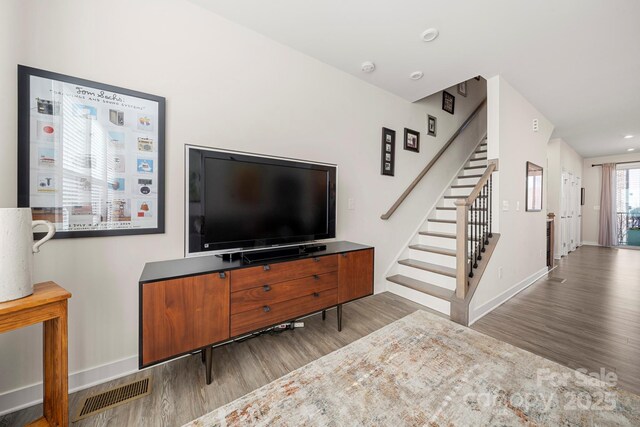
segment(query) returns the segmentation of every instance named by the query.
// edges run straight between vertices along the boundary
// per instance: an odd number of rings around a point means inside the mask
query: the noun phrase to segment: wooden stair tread
[[[444,196],[445,199],[463,199],[468,197],[469,195],[459,195],[454,196]],[[487,196],[477,196],[477,198],[487,198]]]
[[[465,170],[478,169],[487,168],[487,165],[481,165],[479,166],[469,166],[464,168]]]
[[[448,210],[455,211],[456,209],[456,207],[436,207],[436,210]]]
[[[443,223],[452,224],[456,224],[456,220],[437,219],[436,219],[428,219],[428,222]]]
[[[419,244],[409,245],[409,248],[415,250],[440,254],[443,255],[456,257],[456,251],[452,249],[449,249],[432,246]]]
[[[473,184],[466,184],[462,185],[453,185],[449,188],[475,188],[475,185]]]
[[[455,297],[455,292],[451,290],[435,285],[399,274],[387,277],[387,280],[406,287],[447,301],[451,301]]]
[[[476,174],[472,175],[462,175],[457,177],[458,179],[471,178],[480,178],[484,175],[480,174]]]
[[[419,231],[419,234],[422,235],[436,237],[447,238],[452,239],[456,239],[456,234],[448,233],[437,232],[423,231]],[[470,236],[468,240],[472,240],[471,237]],[[472,239],[475,240],[480,240],[476,238],[477,239]]]
[[[474,158],[470,159],[470,161],[474,161],[487,160],[487,157],[480,157],[478,158]]]
[[[451,233],[434,232],[424,231],[420,231],[419,234],[428,236],[445,238],[456,239],[456,235]]]
[[[399,264],[439,274],[455,278],[456,276],[456,270],[453,268],[443,266],[436,264],[421,261],[412,259],[404,259],[398,261]]]

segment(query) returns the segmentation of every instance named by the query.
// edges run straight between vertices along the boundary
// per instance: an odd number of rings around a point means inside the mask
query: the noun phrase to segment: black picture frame
[[[162,97],[98,82],[22,65],[18,65],[18,207],[31,207],[35,219],[48,219],[56,225],[55,239],[69,238],[156,234],[165,233],[165,133],[166,99]],[[129,167],[128,180],[129,193],[123,193],[119,200],[112,197],[104,200],[104,210],[100,206],[100,215],[92,211],[86,215],[100,216],[100,225],[104,216],[113,218],[115,209],[122,209],[122,219],[112,220],[112,224],[118,222],[117,226],[105,224],[101,227],[93,223],[67,229],[61,228],[59,220],[69,213],[69,208],[64,206],[43,206],[41,202],[31,201],[34,197],[31,178],[34,161],[38,164],[42,143],[40,137],[31,134],[33,128],[40,130],[40,116],[50,117],[50,125],[52,150],[63,151],[66,141],[75,141],[54,132],[59,125],[64,130],[67,111],[76,125],[84,120],[97,119],[99,111],[102,122],[106,119],[113,127],[122,126],[121,135],[129,131],[132,136],[119,141],[124,146],[122,155]],[[93,195],[93,172],[94,154],[83,154],[84,165],[73,168],[61,167],[49,172],[60,182],[66,183],[65,178],[83,179],[78,169],[89,169],[84,174],[92,179],[84,181]],[[134,200],[142,205],[136,210],[153,209],[144,200],[152,201],[156,204],[155,211],[151,211],[157,218],[153,226],[145,227],[139,222],[140,212],[134,217]],[[51,81],[50,100],[32,98],[32,87],[33,77]],[[120,181],[109,178],[105,172],[105,179],[97,179],[96,187],[117,190]],[[108,138],[109,129],[102,129],[105,145],[114,142]],[[90,136],[92,150],[94,142],[93,124],[85,134]],[[144,125],[153,130],[147,134],[154,137],[157,141],[144,137]],[[129,201],[129,226],[125,220],[127,196]],[[144,178],[148,181],[157,180],[154,184],[139,183]],[[144,104],[152,107],[146,117]],[[38,155],[32,156],[32,148],[40,150]],[[84,109],[80,114],[74,108],[78,105]],[[131,130],[125,124],[125,116],[129,121]],[[129,138],[134,147],[125,145]],[[50,162],[55,165],[58,154]],[[65,84],[75,85],[72,91]],[[71,109],[66,111],[68,99]],[[55,185],[50,191],[59,191]],[[133,194],[135,187],[140,194]],[[40,187],[38,180],[33,185]],[[136,123],[135,131],[131,123]],[[90,206],[86,200],[84,207]],[[38,125],[33,127],[34,119]],[[158,148],[156,153],[153,144]],[[38,107],[33,107],[35,101]]]
[[[437,118],[433,116],[429,115],[428,114],[427,121],[427,135],[435,137],[437,136]]]
[[[455,96],[445,91],[443,91],[442,102],[442,108],[444,111],[449,113],[453,115],[455,110]]]
[[[531,162],[527,161],[526,166],[525,195],[526,212],[538,212],[542,211],[543,203],[543,197],[544,175],[543,168]]]
[[[464,97],[467,97],[468,93],[467,82],[465,81],[460,83],[457,86],[457,93]]]
[[[396,132],[391,129],[383,127],[382,129],[381,152],[381,174],[387,176],[394,176],[395,166],[395,144]]]
[[[418,153],[420,148],[420,132],[411,129],[405,128],[404,131],[404,150],[410,151]]]

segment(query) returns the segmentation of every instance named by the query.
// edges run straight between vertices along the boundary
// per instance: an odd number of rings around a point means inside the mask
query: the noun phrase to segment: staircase
[[[489,248],[493,243],[491,229],[491,175],[497,165],[488,165],[486,136],[480,143],[422,226],[419,231],[391,269],[387,278],[387,290],[433,309],[463,324],[468,323],[468,312],[460,313],[468,309],[468,305],[478,280],[493,249]]]

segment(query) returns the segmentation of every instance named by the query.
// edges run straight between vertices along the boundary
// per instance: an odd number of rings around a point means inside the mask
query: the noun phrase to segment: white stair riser
[[[456,224],[444,223],[432,222],[428,222],[427,229],[428,231],[433,232],[438,232],[455,234],[456,230]]]
[[[456,234],[457,230],[457,224],[445,223],[432,222],[428,222],[427,231],[432,232],[438,232],[443,233]],[[469,223],[468,232],[471,233],[473,225]]]
[[[451,220],[456,220],[456,211],[450,210],[436,210],[436,219]]]
[[[437,298],[392,282],[388,281],[386,282],[387,288],[386,286],[387,291],[405,298],[447,315],[447,317],[450,313],[450,304],[448,301]]]
[[[438,247],[446,249],[456,249],[456,239],[452,239],[432,236],[420,235],[418,240],[420,244],[424,244],[425,245]],[[470,252],[472,243],[469,240],[468,245],[468,249]]]
[[[471,158],[472,160],[476,159],[481,158],[483,159],[487,157],[486,153],[479,153],[475,152],[472,156]]]
[[[411,249],[409,254],[409,258],[416,260],[430,263],[452,268],[456,268],[456,261],[455,257],[436,253],[417,250]]]
[[[447,195],[458,196],[462,196],[460,197],[465,198],[471,193],[472,189],[470,188],[451,188],[447,191]]]
[[[483,174],[485,169],[481,169],[479,168],[477,169],[463,169],[461,174],[459,175],[465,176],[472,175]]]
[[[420,243],[426,245],[440,247],[447,249],[456,249],[456,240],[454,239],[445,238],[432,236],[420,235],[419,238]]]
[[[448,276],[412,267],[406,266],[399,264],[399,274],[439,286],[443,287],[447,289],[454,290],[456,285],[456,279]]]
[[[454,185],[473,185],[475,186],[478,182],[480,178],[476,177],[472,178],[459,178],[455,181]]]
[[[443,206],[446,207],[456,207],[454,201],[457,199],[443,199]]]
[[[487,160],[475,160],[471,159],[467,165],[467,166],[471,167],[480,166],[488,166],[488,164]]]

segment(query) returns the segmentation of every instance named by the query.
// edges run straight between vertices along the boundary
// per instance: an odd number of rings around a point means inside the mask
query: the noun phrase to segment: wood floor
[[[567,278],[565,284],[542,279],[473,325],[474,329],[575,369],[585,368],[592,372],[604,368],[617,373],[621,387],[640,394],[640,251],[618,250],[584,246],[563,259],[551,277]],[[214,382],[209,386],[205,386],[204,369],[198,356],[190,356],[108,383],[70,395],[71,420],[75,416],[79,403],[89,395],[99,393],[113,386],[148,376],[153,378],[153,391],[151,395],[79,422],[72,426],[179,426],[200,416],[304,365],[423,307],[393,294],[384,293],[345,305],[343,331],[337,333],[335,310],[330,310],[324,323],[319,314],[305,319],[305,328],[276,335],[266,335],[240,343],[235,343],[214,349]],[[42,412],[39,405],[0,417],[0,427],[20,425],[37,418]]]
[[[566,278],[565,284],[543,278],[477,322],[471,328],[574,369],[584,368],[591,372],[600,372],[601,367],[618,375],[618,386],[640,395],[640,251],[583,246],[558,262],[550,277]]]
[[[423,307],[410,301],[389,293],[383,293],[344,305],[342,333],[337,332],[336,309],[330,310],[324,323],[319,314],[303,320],[305,328],[273,335],[265,335],[239,343],[234,343],[213,349],[213,384],[206,386],[204,368],[199,355],[187,357],[137,373],[127,377],[72,394],[69,400],[70,420],[73,420],[83,399],[90,395],[99,393],[113,387],[148,376],[152,376],[153,388],[151,395],[112,409],[73,424],[73,427],[90,426],[180,426],[327,354]],[[41,404],[0,417],[0,427],[22,425],[41,416]]]

